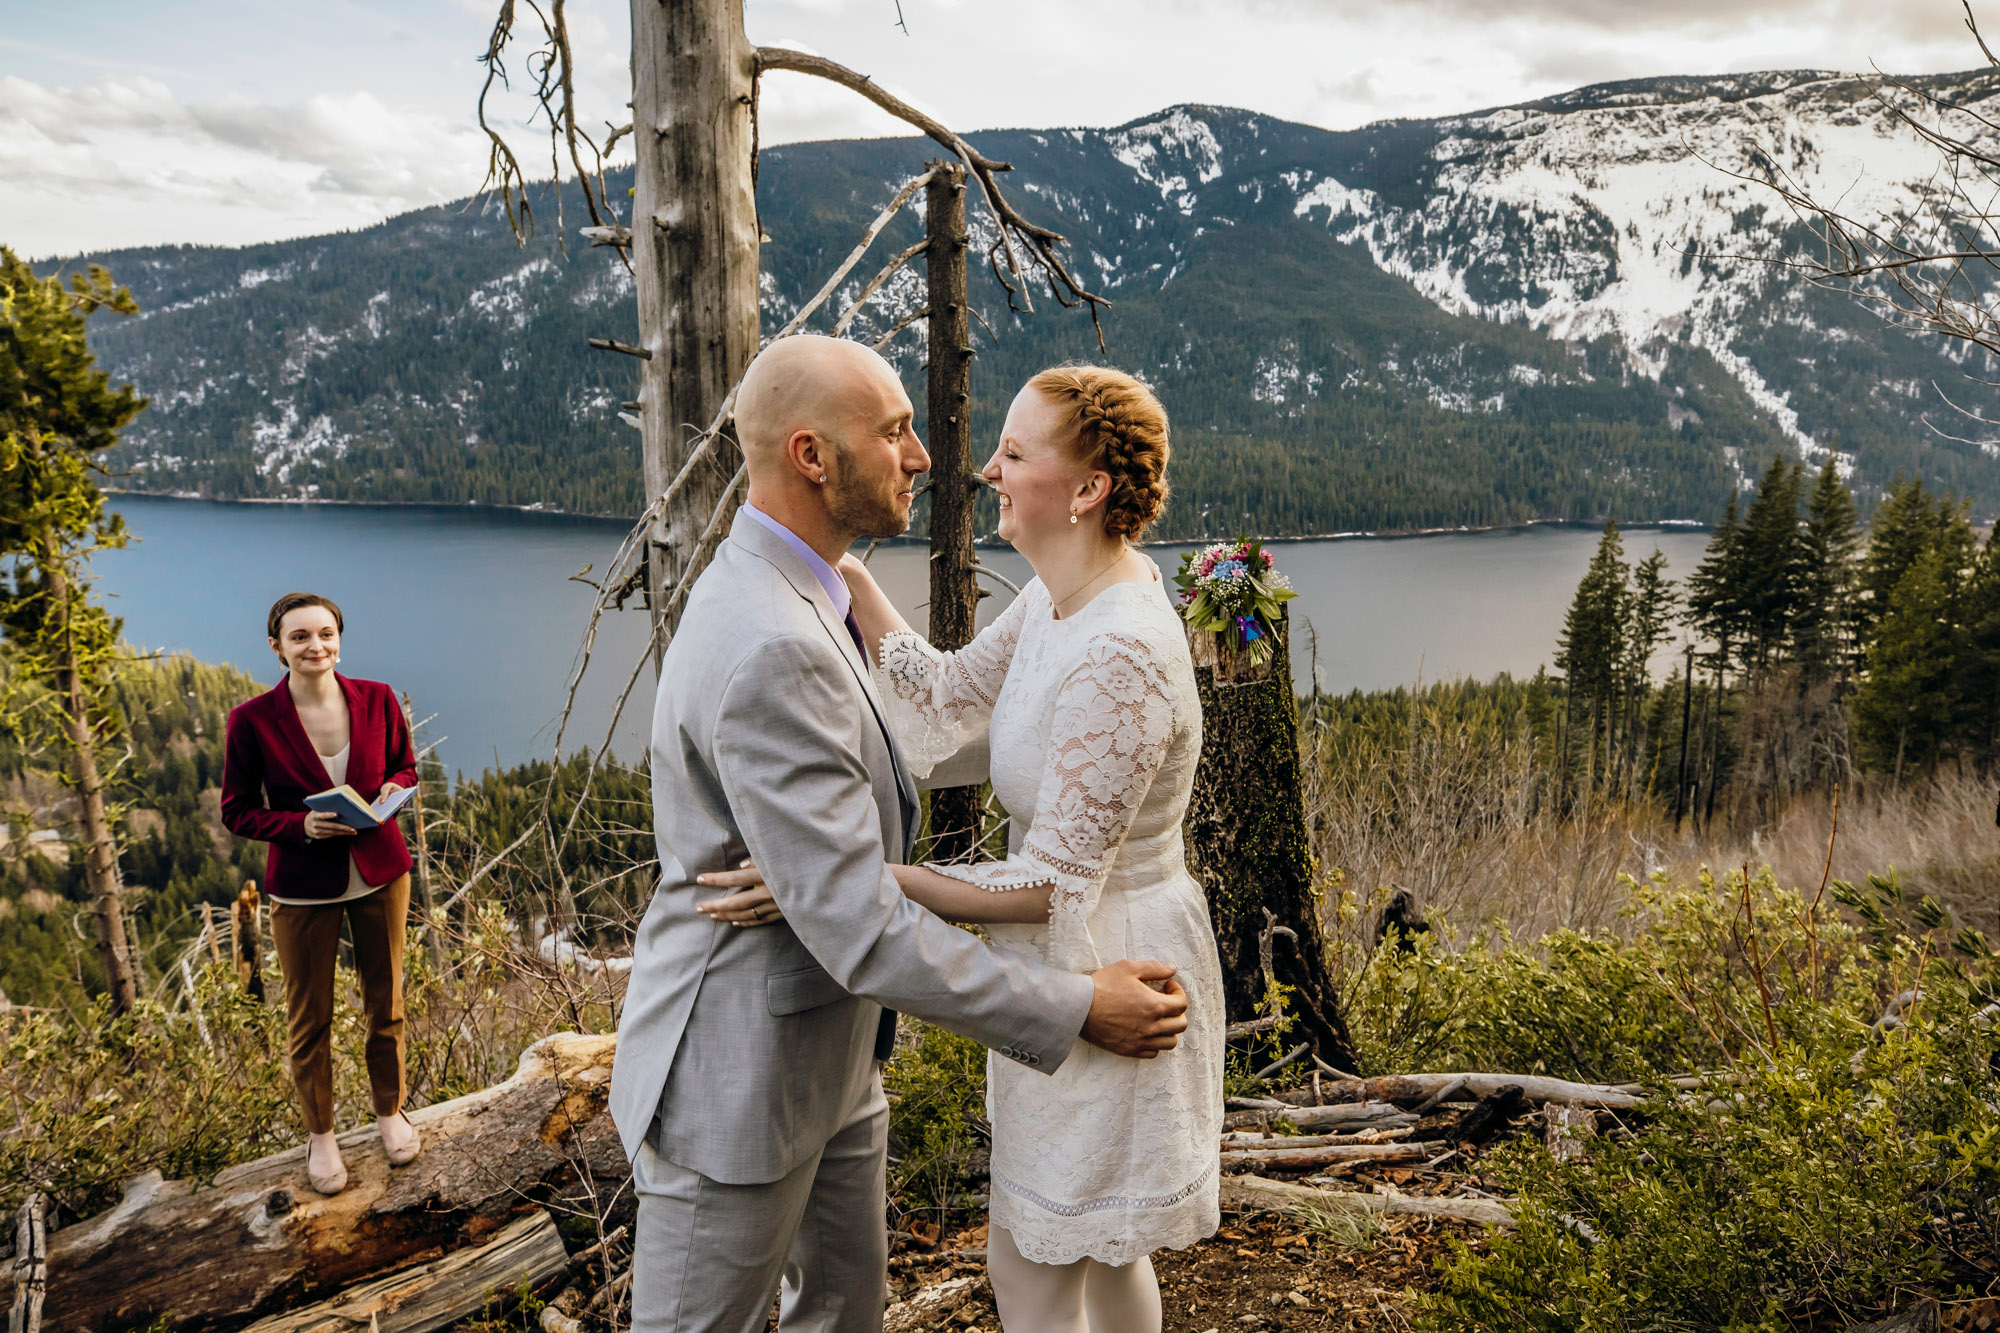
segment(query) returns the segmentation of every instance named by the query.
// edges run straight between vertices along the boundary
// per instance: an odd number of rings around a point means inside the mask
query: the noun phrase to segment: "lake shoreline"
[[[402,501],[269,497],[216,498],[183,492],[161,492],[104,487],[105,495],[220,505],[321,507],[514,514],[569,522],[628,527],[637,521],[637,516],[586,513],[533,505],[490,504],[478,502]],[[1546,519],[1528,519],[1516,523],[1261,536],[1265,544],[1343,541],[1398,541],[1431,537],[1530,531],[1541,528],[1601,530],[1605,519]],[[1712,523],[1687,519],[1661,519],[1619,523],[1620,531],[1698,532],[1712,530]],[[1205,537],[1150,540],[1136,544],[1151,548],[1202,546],[1232,538],[1213,534]],[[884,539],[884,544],[922,544],[925,538],[900,537]],[[974,543],[990,549],[1006,547],[1005,542],[987,541]]]

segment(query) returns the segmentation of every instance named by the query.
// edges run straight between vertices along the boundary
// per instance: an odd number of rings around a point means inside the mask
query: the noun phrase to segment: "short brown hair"
[[[267,618],[268,637],[274,640],[279,639],[283,618],[293,610],[315,606],[323,607],[331,612],[335,620],[337,629],[344,634],[344,621],[340,608],[332,599],[319,594],[307,592],[290,592],[281,597],[272,605]]]
[[[1035,375],[1028,384],[1057,406],[1072,434],[1072,449],[1086,467],[1103,469],[1111,477],[1111,490],[1105,506],[1104,523],[1109,535],[1135,541],[1163,510],[1170,493],[1165,473],[1170,454],[1168,417],[1163,406],[1147,385],[1128,373],[1108,367],[1072,364],[1052,368]]]

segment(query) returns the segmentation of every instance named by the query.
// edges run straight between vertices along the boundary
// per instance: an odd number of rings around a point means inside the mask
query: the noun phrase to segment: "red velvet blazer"
[[[364,881],[379,888],[411,869],[412,861],[399,824],[393,821],[355,836],[308,840],[303,831],[308,810],[303,800],[334,785],[301,723],[285,679],[273,689],[234,708],[228,718],[221,800],[223,824],[239,836],[269,843],[263,891],[289,899],[333,899],[346,892],[350,851]],[[407,720],[392,689],[386,684],[337,676],[350,710],[351,734],[347,784],[370,800],[386,782],[410,788],[420,780]]]

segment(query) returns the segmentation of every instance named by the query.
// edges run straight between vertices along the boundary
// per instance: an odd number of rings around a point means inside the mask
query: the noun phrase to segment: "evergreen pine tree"
[[[1960,713],[1955,729],[1964,750],[1979,760],[1990,761],[2000,754],[2000,544],[1990,535],[1980,553],[1961,600],[1960,617],[1963,626],[1953,688]]]
[[[1717,525],[1700,563],[1688,580],[1686,620],[1689,626],[1713,645],[1705,657],[1705,663],[1719,679],[1735,664],[1745,619],[1744,587],[1745,583],[1746,533],[1739,514],[1738,499],[1732,494],[1721,522]]]
[[[122,519],[105,511],[97,458],[145,403],[127,386],[115,390],[87,346],[86,319],[102,309],[135,314],[137,304],[97,266],[65,287],[57,277],[42,278],[9,250],[0,246],[0,556],[0,611],[12,656],[0,723],[47,758],[74,794],[104,981],[115,1011],[125,1011],[138,1001],[138,981],[127,936],[116,832],[105,790],[119,760],[100,757],[120,725],[109,699],[120,629],[92,594],[88,563],[92,553],[126,543]]]
[[[1635,565],[1631,578],[1620,686],[1621,701],[1618,715],[1622,738],[1620,753],[1628,768],[1644,751],[1651,728],[1646,706],[1651,690],[1651,666],[1655,655],[1669,635],[1676,613],[1676,597],[1672,581],[1665,577],[1666,556],[1658,549]]]
[[[1800,562],[1799,533],[1799,504],[1803,481],[1802,468],[1781,454],[1775,455],[1760,482],[1743,525],[1738,591],[1741,616],[1741,661],[1748,671],[1764,671],[1782,656],[1789,641],[1798,601]]]
[[[1799,592],[1793,634],[1793,651],[1807,682],[1844,678],[1853,668],[1855,657],[1856,577],[1855,557],[1861,541],[1857,509],[1831,452],[1819,473],[1807,506],[1807,515],[1799,543]]]
[[[1870,524],[1868,549],[1862,564],[1856,625],[1864,646],[1888,610],[1891,595],[1918,557],[1935,543],[1942,504],[1925,491],[1921,478],[1898,477],[1891,485],[1888,496],[1877,509]]]
[[[1891,593],[1867,656],[1867,672],[1855,699],[1855,734],[1864,762],[1893,774],[1899,783],[1904,772],[1931,768],[1950,748],[1957,701],[1954,678],[1962,634],[1956,620],[1956,571],[1950,567],[1947,547],[1936,542],[1917,556]]]
[[[1555,665],[1567,683],[1571,735],[1583,735],[1586,773],[1601,773],[1599,741],[1608,741],[1611,718],[1625,672],[1629,603],[1628,570],[1624,561],[1622,541],[1614,521],[1607,521],[1600,543],[1571,603],[1559,642]]]

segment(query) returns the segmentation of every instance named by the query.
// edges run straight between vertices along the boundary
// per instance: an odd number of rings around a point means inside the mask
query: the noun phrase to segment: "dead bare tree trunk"
[[[755,52],[744,33],[741,0],[632,0],[633,132],[636,162],[630,250],[636,285],[642,351],[639,396],[646,492],[649,504],[664,494],[759,347],[758,224],[752,179]],[[678,617],[665,604],[669,589],[698,571],[702,533],[729,490],[741,458],[733,442],[724,439],[711,451],[652,527],[648,562],[658,654]]]
[[[964,647],[973,637],[979,596],[973,544],[976,485],[973,479],[970,423],[971,345],[967,287],[966,170],[954,162],[935,161],[926,196],[929,355],[928,400],[930,528],[929,637],[932,644],[946,652]],[[931,801],[932,859],[947,861],[969,858],[978,843],[981,811],[977,786],[933,790]]]
[[[117,847],[106,811],[94,737],[70,618],[70,585],[60,560],[53,553],[41,564],[47,575],[49,604],[60,608],[65,622],[54,673],[63,711],[63,731],[70,753],[70,766],[79,804],[85,848],[85,875],[91,901],[99,954],[114,1014],[130,1011],[139,996],[125,925]]]

